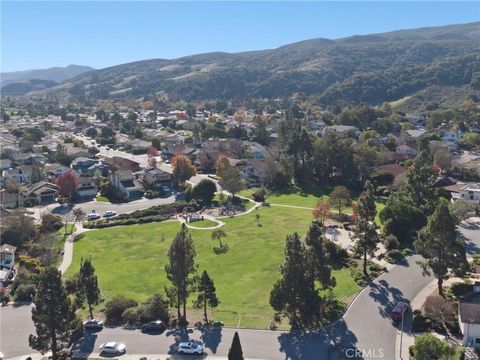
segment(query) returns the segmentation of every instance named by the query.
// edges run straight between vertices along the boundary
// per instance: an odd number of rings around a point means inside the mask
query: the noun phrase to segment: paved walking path
[[[72,261],[73,257],[73,251],[75,238],[82,233],[92,229],[85,229],[81,223],[76,223],[76,231],[68,236],[66,240],[64,246],[64,250],[63,259],[58,269],[63,275],[70,265]]]

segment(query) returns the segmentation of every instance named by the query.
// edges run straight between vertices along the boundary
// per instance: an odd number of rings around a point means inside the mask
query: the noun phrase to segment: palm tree
[[[220,245],[220,248],[224,247],[223,246],[221,239],[222,237],[226,237],[227,235],[223,230],[219,229],[215,230],[214,230],[211,235],[212,240],[218,240]]]

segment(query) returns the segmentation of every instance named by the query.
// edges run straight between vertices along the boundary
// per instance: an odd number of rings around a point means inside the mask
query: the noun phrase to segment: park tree
[[[224,245],[221,240],[222,238],[227,236],[225,232],[221,229],[217,229],[213,231],[211,235],[212,240],[220,241],[219,242],[219,247],[222,248],[224,247]]]
[[[151,140],[152,146],[153,146],[158,150],[162,149],[161,148],[161,139],[158,137],[153,137]]]
[[[309,247],[307,250],[307,256],[312,268],[314,272],[315,278],[319,283],[322,289],[329,288],[335,286],[336,280],[331,274],[332,269],[330,265],[328,252],[325,245],[327,241],[322,224],[318,221],[314,221],[310,226],[309,230],[306,236],[305,242]]]
[[[194,304],[194,308],[199,309],[203,309],[204,313],[204,319],[206,324],[208,324],[208,320],[207,307],[210,306],[211,308],[218,307],[219,301],[216,294],[216,290],[213,281],[208,274],[207,271],[204,271],[201,276],[198,280],[197,287],[198,296]]]
[[[67,173],[60,175],[57,180],[57,183],[59,194],[65,198],[70,202],[73,194],[75,193],[78,187],[78,181],[74,173],[72,172],[67,172]]]
[[[75,316],[74,309],[68,297],[61,278],[61,273],[53,267],[45,268],[39,275],[37,291],[34,301],[35,306],[32,309],[32,319],[34,323],[36,331],[36,335],[29,335],[29,344],[32,348],[41,352],[42,354],[50,350],[52,351],[52,359],[57,360],[59,351],[64,347],[68,346],[72,335]]]
[[[234,167],[230,167],[230,168],[223,172],[223,176],[219,182],[219,185],[225,190],[232,194],[232,198],[235,198],[235,194],[240,191],[245,187],[244,181],[240,177],[238,169]]]
[[[186,181],[196,174],[196,170],[194,166],[189,158],[183,155],[179,155],[174,157],[172,162],[173,164],[173,173],[174,177],[178,184],[184,185]]]
[[[166,290],[172,303],[177,309],[177,315],[180,323],[186,324],[186,305],[188,296],[191,291],[191,286],[193,282],[191,275],[196,272],[195,258],[196,254],[192,238],[185,224],[182,224],[181,230],[176,235],[168,252],[169,263],[164,267],[167,275],[167,279],[171,282],[172,286]],[[183,305],[183,316],[180,310]]]
[[[95,269],[92,263],[90,258],[85,260],[81,260],[80,268],[79,272],[77,276],[77,284],[78,298],[82,300],[86,300],[88,307],[90,316],[93,320],[93,306],[98,304],[100,297],[100,289],[98,283],[97,277],[95,274]]]
[[[202,179],[192,190],[192,198],[205,204],[211,203],[215,195],[216,190],[216,186],[214,182],[208,179]]]
[[[74,208],[72,212],[73,222],[71,228],[70,233],[73,233],[74,229],[76,224],[82,222],[86,217],[86,215],[83,209],[81,208]]]
[[[427,217],[434,212],[439,196],[437,189],[434,185],[436,177],[432,161],[427,151],[423,150],[416,157],[410,170],[407,174],[408,183],[411,200],[415,206],[421,209]]]
[[[231,168],[231,167],[229,159],[225,156],[224,155],[220,155],[216,162],[216,175],[220,177],[223,177],[224,172],[227,172],[225,171]]]
[[[428,218],[427,225],[419,231],[417,240],[414,243],[415,249],[425,260],[421,265],[425,274],[432,272],[437,279],[438,289],[439,295],[443,296],[443,281],[449,278],[451,270],[457,274],[463,274],[468,268],[468,264],[466,257],[465,243],[456,233],[456,222],[454,217],[449,211],[447,200],[441,199],[432,215]]]
[[[350,205],[351,205],[352,199],[351,201],[351,196],[349,190],[344,186],[336,186],[333,190],[330,195],[330,202],[334,208],[337,208],[339,216],[340,215],[341,215],[344,208]]]
[[[426,333],[415,337],[415,341],[413,347],[412,345],[413,360],[429,360],[445,358],[446,359],[451,358],[455,353],[455,349],[445,342],[430,333]]]
[[[91,138],[95,138],[98,134],[98,131],[93,127],[91,127],[87,129],[85,134],[87,134],[85,135]]]
[[[312,214],[315,219],[319,221],[322,226],[325,224],[326,220],[330,218],[331,215],[330,210],[330,204],[327,202],[323,201],[323,199],[319,199],[316,204],[314,209],[312,210]]]
[[[244,360],[243,353],[238,332],[235,332],[232,342],[231,346],[228,353],[228,360]]]
[[[20,214],[17,216],[11,217],[8,219],[2,219],[4,223],[1,225],[5,227],[3,228],[1,235],[1,239],[2,243],[7,243],[17,247],[22,247],[35,237],[37,233],[37,229],[34,222],[33,218],[24,214]]]
[[[373,256],[379,242],[379,238],[373,221],[375,213],[372,214],[368,204],[368,197],[365,192],[360,195],[356,208],[356,212],[355,237],[356,241],[355,248],[356,253],[363,255],[363,272],[366,277],[368,277],[367,264],[367,255]]]
[[[6,192],[15,194],[16,204],[16,208],[20,207],[20,194],[25,190],[24,186],[20,183],[8,178],[5,180],[4,187]]]
[[[285,250],[285,259],[283,264],[280,268],[281,278],[277,280],[272,289],[270,295],[270,304],[275,311],[281,313],[288,318],[292,329],[308,328],[313,327],[317,324],[319,314],[321,299],[315,287],[315,277],[307,258],[307,252],[300,239],[299,234],[287,235]]]
[[[377,164],[378,160],[378,152],[375,147],[370,146],[366,144],[363,144],[355,148],[354,155],[354,161],[357,167],[358,173],[362,181],[364,181],[370,177],[373,171],[373,167]]]

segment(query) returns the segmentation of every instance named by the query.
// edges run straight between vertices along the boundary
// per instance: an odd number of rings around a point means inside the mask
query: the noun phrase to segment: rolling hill
[[[320,38],[286,45],[275,49],[240,53],[209,53],[189,56],[171,60],[163,59],[146,60],[119,65],[82,74],[46,90],[36,90],[28,94],[38,96],[50,94],[77,100],[121,99],[130,98],[150,98],[156,94],[189,101],[219,99],[277,98],[299,93],[321,104],[366,102],[372,104],[396,100],[441,88],[449,101],[456,101],[448,96],[448,89],[462,88],[462,92],[452,91],[461,97],[474,94],[478,96],[480,89],[480,23],[475,23],[396,31],[387,33],[351,37],[333,40]]]

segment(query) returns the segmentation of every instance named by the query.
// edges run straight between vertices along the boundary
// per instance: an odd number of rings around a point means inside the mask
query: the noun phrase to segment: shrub
[[[412,328],[412,332],[417,332],[415,333],[421,332],[425,332],[429,330],[430,326],[430,322],[420,311],[416,310],[413,314]]]
[[[121,322],[125,324],[132,325],[138,324],[139,322],[139,308],[137,307],[130,307],[125,309],[121,316]]]
[[[31,302],[34,296],[35,296],[36,290],[35,286],[32,284],[21,284],[16,288],[14,296],[14,300],[17,302]]]
[[[46,213],[42,215],[42,230],[46,232],[51,232],[59,230],[63,225],[62,220],[59,216],[50,213]]]
[[[399,248],[399,242],[396,236],[392,234],[390,234],[385,237],[384,242],[385,247],[387,250],[388,251],[394,250]]]
[[[348,252],[343,248],[332,241],[327,239],[324,243],[326,251],[329,255],[330,263],[336,265],[341,264],[345,265],[347,263],[348,259]]]
[[[363,287],[367,285],[368,281],[368,280],[363,273],[363,272],[357,269],[352,269],[354,268],[350,269],[351,275],[353,279],[359,286]]]
[[[265,198],[267,193],[266,189],[263,187],[261,188],[256,190],[252,195],[253,199],[257,202],[265,202]]]
[[[105,312],[108,322],[117,322],[122,320],[122,315],[126,309],[138,306],[138,304],[135,300],[123,297],[124,296],[115,296],[110,300],[106,302],[105,307]]]
[[[138,311],[138,317],[141,322],[147,322],[157,320],[162,320],[165,324],[169,324],[170,320],[169,309],[169,304],[168,300],[164,298],[161,294],[155,294],[149,298],[143,303],[139,306]]]

